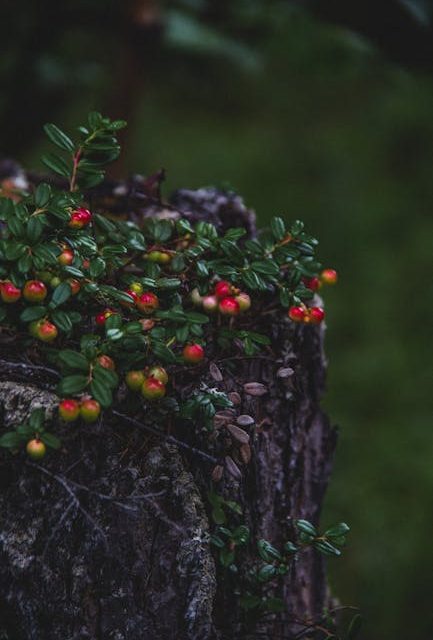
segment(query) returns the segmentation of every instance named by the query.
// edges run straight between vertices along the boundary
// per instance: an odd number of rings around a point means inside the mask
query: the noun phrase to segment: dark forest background
[[[209,184],[236,189],[255,210],[262,225],[274,214],[303,219],[320,241],[322,262],[339,270],[340,285],[327,291],[329,380],[325,405],[340,429],[340,443],[323,522],[346,520],[353,530],[344,560],[330,562],[331,585],[343,603],[359,605],[366,619],[363,640],[391,640],[402,637],[424,640],[433,636],[431,607],[433,553],[431,496],[433,491],[432,292],[433,184],[433,50],[432,3],[427,1],[301,2],[248,0],[118,1],[97,0],[9,2],[1,1],[0,108],[0,155],[13,156],[30,168],[42,168],[38,159],[45,146],[40,127],[46,120],[73,127],[93,108],[131,122],[123,141],[125,152],[112,174],[149,173],[166,168],[165,194],[180,186],[194,188]]]

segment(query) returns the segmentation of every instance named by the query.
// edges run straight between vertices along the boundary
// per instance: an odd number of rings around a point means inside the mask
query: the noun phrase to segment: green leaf
[[[222,549],[221,550],[219,556],[220,561],[222,565],[222,566],[227,567],[231,565],[233,563],[235,556],[234,552],[226,548]]]
[[[182,283],[181,279],[175,278],[160,278],[157,282],[157,287],[161,289],[176,289],[180,287]]]
[[[88,377],[81,375],[71,375],[64,378],[60,382],[57,387],[57,391],[60,396],[64,396],[73,395],[79,393],[84,390],[87,386],[88,382]]]
[[[92,278],[97,278],[101,276],[104,272],[106,267],[106,263],[105,260],[100,257],[97,257],[91,261],[89,271]]]
[[[92,395],[100,404],[104,408],[109,408],[113,401],[111,389],[100,379],[94,378],[90,384],[90,391]]]
[[[279,276],[279,268],[276,262],[272,260],[268,259],[267,261],[255,261],[250,264],[251,268],[256,272],[266,275],[275,276]]]
[[[44,226],[40,218],[36,216],[32,216],[29,220],[27,224],[26,231],[26,235],[29,243],[32,245],[36,244],[39,240],[42,234]]]
[[[278,573],[277,569],[274,565],[270,564],[265,564],[267,565],[262,566],[259,571],[257,577],[260,583],[261,582],[267,582],[274,578]]]
[[[186,313],[186,319],[190,322],[194,324],[205,324],[209,322],[209,317],[204,314],[203,314],[196,312],[192,311]]]
[[[58,358],[61,363],[66,365],[74,369],[78,369],[82,371],[89,371],[89,362],[82,354],[72,350],[63,350],[58,353]]]
[[[57,256],[58,250],[56,250],[56,247],[50,244],[46,243],[47,244],[41,244],[36,247],[33,251],[34,255],[38,258],[45,263],[49,264],[53,264],[57,263]]]
[[[272,545],[267,541],[262,539],[257,542],[259,555],[264,561],[269,562],[273,560],[277,560],[281,561],[282,557],[279,551]]]
[[[24,226],[22,221],[17,217],[14,217],[9,219],[7,225],[9,230],[14,236],[19,237],[23,236],[24,234]]]
[[[5,248],[5,255],[6,259],[11,260],[16,260],[26,252],[27,248],[24,244],[9,239]]]
[[[31,255],[26,253],[26,254],[22,255],[19,259],[16,266],[17,269],[21,274],[26,275],[30,270],[33,264],[33,259]]]
[[[345,536],[350,530],[350,528],[346,523],[342,522],[330,528],[324,532],[324,536],[328,538],[338,538],[342,536]]]
[[[0,446],[6,448],[13,449],[18,448],[21,444],[23,440],[21,436],[15,431],[11,431],[4,434],[0,438]]]
[[[288,553],[290,554],[294,554],[298,552],[299,549],[298,548],[295,544],[290,541],[287,541],[284,546],[284,550]]]
[[[84,277],[84,273],[79,269],[75,267],[71,266],[68,265],[63,268],[65,273],[72,276],[79,278],[83,278]]]
[[[71,295],[71,288],[68,282],[63,282],[58,286],[56,287],[52,295],[50,306],[53,308],[59,306],[69,299]]]
[[[316,540],[313,544],[316,549],[325,555],[330,555],[339,556],[341,555],[341,551],[334,546],[328,542],[323,540]]]
[[[55,449],[59,449],[61,445],[61,442],[59,438],[54,435],[50,433],[45,432],[40,435],[40,438],[44,444],[50,448]]]
[[[114,329],[120,329],[122,326],[122,319],[119,313],[113,313],[113,314],[109,316],[106,320],[105,325],[106,332],[107,334]]]
[[[51,313],[51,318],[55,325],[62,331],[66,333],[72,329],[72,318],[71,320],[72,313],[68,313],[64,311],[60,310],[56,310]]]
[[[34,410],[31,413],[29,420],[29,424],[35,431],[39,431],[43,425],[44,424],[45,416],[45,410],[42,408],[38,408]]]
[[[190,332],[189,330],[189,326],[186,324],[177,328],[175,333],[177,341],[182,344],[186,342],[188,338]]]
[[[74,151],[74,144],[70,138],[61,130],[54,124],[48,123],[44,125],[44,131],[51,141],[54,144],[60,148],[67,151],[72,152]]]
[[[267,288],[266,282],[254,271],[250,270],[242,272],[242,279],[248,288],[254,290],[266,290]]]
[[[117,387],[119,383],[119,379],[117,374],[115,371],[105,368],[98,364],[94,367],[93,374],[94,378],[97,380],[113,389],[113,388]]]
[[[114,120],[116,121],[112,121],[108,126],[109,129],[113,131],[116,131],[125,128],[127,125],[127,121],[123,120]]]
[[[296,526],[298,530],[311,536],[315,537],[318,535],[317,532],[316,528],[309,522],[301,519],[296,521]]]
[[[34,194],[34,198],[35,204],[38,208],[42,208],[46,206],[50,200],[51,194],[51,188],[49,184],[45,183],[40,183],[37,187]]]
[[[46,307],[42,306],[35,306],[33,307],[26,307],[20,315],[20,320],[23,322],[31,322],[39,319],[45,316],[47,312]]]
[[[212,519],[214,523],[220,525],[220,524],[224,524],[226,522],[226,518],[223,509],[220,507],[215,507],[212,511]]]
[[[50,169],[55,173],[63,177],[69,178],[70,173],[71,169],[68,165],[64,159],[54,154],[46,154],[42,156],[42,162]]]
[[[277,241],[281,240],[285,237],[286,233],[285,224],[283,219],[279,217],[274,217],[271,221],[271,230],[274,237]]]
[[[158,359],[159,359],[165,363],[172,363],[176,362],[176,357],[172,350],[164,344],[160,342],[154,341],[152,344],[152,350]]]
[[[290,230],[291,234],[296,237],[300,235],[302,232],[304,228],[304,224],[301,220],[296,220],[293,224]]]

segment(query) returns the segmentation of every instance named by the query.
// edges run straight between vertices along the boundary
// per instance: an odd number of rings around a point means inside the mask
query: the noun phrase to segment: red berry
[[[15,286],[12,282],[6,281],[0,285],[0,293],[2,301],[6,303],[14,303],[18,301],[21,296],[21,290]]]
[[[59,404],[59,413],[62,419],[66,422],[73,422],[79,417],[80,413],[80,406],[78,401],[73,399],[63,399]]]
[[[309,313],[308,315],[311,323],[314,324],[319,324],[323,321],[325,317],[325,313],[323,309],[320,307],[313,307],[309,309]]]
[[[288,315],[291,320],[295,322],[303,322],[305,319],[305,310],[303,307],[299,306],[291,306],[288,311]]]
[[[158,298],[154,293],[150,292],[145,292],[138,297],[136,304],[141,313],[147,315],[153,313],[159,306],[159,302]]]
[[[233,297],[227,297],[220,300],[219,305],[219,310],[221,314],[226,315],[233,316],[238,315],[240,311],[240,307],[238,301]]]
[[[207,295],[209,296],[205,296],[202,300],[203,309],[206,311],[211,313],[216,311],[218,308],[218,298],[214,295]]]
[[[115,313],[113,310],[107,309],[95,316],[95,321],[98,326],[104,326],[107,319],[109,317]]]
[[[115,364],[112,358],[106,355],[101,355],[97,357],[97,363],[102,367],[106,369],[113,370],[115,370]]]
[[[74,252],[70,249],[64,249],[57,259],[58,261],[62,266],[66,266],[71,265],[74,259]]]
[[[183,353],[183,358],[186,362],[194,364],[199,362],[203,360],[204,356],[204,350],[200,345],[195,343],[195,344],[186,345],[183,350],[182,355]]]
[[[303,281],[306,287],[307,288],[313,291],[317,291],[320,287],[320,281],[318,277],[312,277],[310,278],[304,278],[304,280]]]
[[[89,224],[92,218],[92,214],[88,209],[81,207],[71,213],[71,216],[68,225],[72,228],[79,229]]]
[[[34,302],[40,302],[44,300],[47,295],[47,289],[45,285],[42,281],[30,280],[25,283],[23,290],[23,296],[27,301]]]
[[[145,376],[143,371],[129,371],[126,376],[126,383],[129,389],[136,391],[140,390],[145,380]]]
[[[164,383],[154,377],[150,377],[145,379],[143,383],[141,388],[141,392],[144,398],[148,400],[154,400],[162,398],[166,394],[166,389]]]
[[[101,409],[99,402],[93,399],[82,400],[80,407],[80,415],[84,421],[84,422],[88,423],[92,423],[96,421],[100,415]]]
[[[68,279],[67,281],[69,284],[71,288],[71,291],[72,295],[77,295],[79,292],[81,288],[81,283],[76,279]]]
[[[240,312],[245,312],[249,310],[251,306],[251,299],[249,295],[247,293],[241,292],[235,298],[235,299],[238,303],[239,304]]]
[[[322,282],[329,285],[333,285],[337,283],[338,278],[338,274],[336,270],[330,268],[323,270],[321,273],[320,278]]]
[[[231,295],[232,291],[232,286],[230,282],[226,281],[219,281],[215,286],[215,295],[220,299],[224,298]]]
[[[166,371],[163,367],[155,365],[155,366],[151,367],[148,372],[149,377],[157,379],[165,385],[167,384],[168,380],[168,375]]]
[[[26,449],[28,456],[34,460],[38,460],[44,457],[46,453],[46,447],[44,443],[36,438],[29,441],[26,446]]]
[[[41,321],[35,330],[36,334],[36,337],[40,340],[44,342],[51,342],[57,338],[58,332],[57,327],[49,321]]]

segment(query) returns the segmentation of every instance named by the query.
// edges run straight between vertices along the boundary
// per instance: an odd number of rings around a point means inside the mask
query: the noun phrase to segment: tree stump
[[[239,607],[238,578],[220,566],[209,538],[213,527],[207,495],[216,460],[195,450],[206,448],[193,441],[187,425],[176,424],[167,438],[126,423],[115,412],[107,414],[102,425],[80,429],[73,426],[59,426],[64,448],[40,464],[26,461],[23,456],[0,452],[0,638],[7,640],[197,640],[302,637],[303,621],[319,620],[329,601],[323,558],[310,550],[294,561],[288,574],[268,589],[284,598],[286,610],[255,619]],[[247,426],[252,459],[247,465],[240,452],[226,462],[219,489],[226,499],[238,502],[244,511],[243,521],[251,530],[251,539],[242,555],[245,572],[254,560],[257,540],[263,537],[277,547],[293,537],[293,519],[302,518],[318,523],[337,436],[320,407],[326,365],[323,349],[323,327],[293,325],[282,313],[277,317],[264,311],[257,319],[255,330],[271,335],[272,345],[258,357],[229,359],[214,349],[211,360],[197,372],[173,378],[177,393],[187,396],[193,382],[233,394],[237,414],[252,416],[255,425]],[[167,205],[138,180],[125,184],[107,184],[89,196],[114,212],[136,216],[166,216],[210,221],[220,227],[245,226],[252,237],[255,233],[254,214],[246,209],[240,197],[211,189],[177,192]],[[20,422],[38,405],[50,412],[58,401],[53,393],[57,374],[10,352],[5,336],[0,336],[0,403],[3,427]],[[168,423],[160,428],[168,433]]]

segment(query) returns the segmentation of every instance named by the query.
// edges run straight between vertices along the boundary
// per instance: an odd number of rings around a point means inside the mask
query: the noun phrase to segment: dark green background
[[[367,619],[362,636],[365,640],[425,639],[433,637],[431,608],[433,551],[431,540],[433,476],[432,366],[433,108],[433,75],[396,64],[359,34],[317,21],[305,12],[276,12],[256,38],[234,36],[207,46],[207,33],[185,34],[185,25],[174,16],[175,33],[152,54],[142,55],[142,73],[136,80],[133,121],[127,142],[125,169],[149,174],[163,166],[167,171],[166,193],[179,186],[232,185],[255,210],[262,225],[274,214],[303,219],[309,230],[320,239],[320,253],[325,264],[339,269],[340,285],[325,292],[328,321],[327,350],[330,362],[326,407],[340,428],[340,442],[323,520],[325,525],[343,519],[351,525],[350,544],[343,559],[330,562],[331,582],[342,603],[358,605]],[[41,85],[48,93],[54,87],[63,99],[54,105],[47,101],[47,113],[59,123],[76,123],[92,108],[109,109],[118,87],[111,74],[119,62],[118,42],[99,33],[63,28],[61,45],[35,55]],[[40,122],[35,122],[28,140],[20,140],[19,160],[36,167],[42,144],[38,134]],[[12,43],[0,68],[9,81],[15,53]],[[11,122],[19,137],[21,122]],[[0,105],[4,110],[8,96],[3,94]],[[25,31],[20,47],[31,37]],[[32,93],[26,97],[31,113]]]

